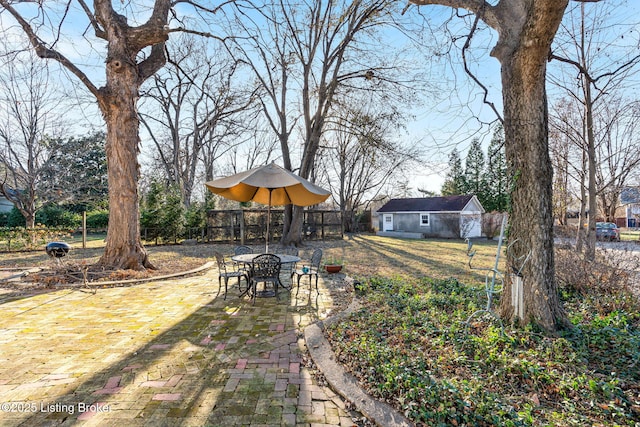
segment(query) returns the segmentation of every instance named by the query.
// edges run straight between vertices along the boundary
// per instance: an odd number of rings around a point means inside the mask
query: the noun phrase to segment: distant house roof
[[[640,204],[640,188],[630,187],[626,187],[622,189],[620,196],[620,200],[622,204]]]
[[[380,208],[377,212],[453,212],[462,211],[475,196],[473,195],[456,195],[454,196],[447,196],[423,198],[412,198],[392,199]],[[476,203],[480,206],[479,202]]]
[[[12,202],[7,199],[4,195],[0,195],[0,213],[9,212],[13,209],[14,205]]]

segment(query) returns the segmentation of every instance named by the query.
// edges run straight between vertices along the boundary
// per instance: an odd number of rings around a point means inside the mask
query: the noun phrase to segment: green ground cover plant
[[[395,277],[373,277],[362,281],[362,308],[326,332],[338,358],[361,382],[372,395],[392,404],[420,426],[639,426],[640,419],[640,303],[623,285],[614,291],[605,284],[586,288],[572,285],[568,279],[562,282],[562,297],[575,327],[555,337],[549,337],[534,328],[503,328],[492,316],[476,316],[468,323],[469,316],[486,305],[483,289],[462,283],[453,278],[443,279]]]

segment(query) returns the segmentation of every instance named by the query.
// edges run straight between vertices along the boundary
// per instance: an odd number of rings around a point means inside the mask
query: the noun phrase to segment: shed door
[[[470,238],[481,237],[482,233],[482,213],[465,212],[461,212],[460,217],[460,238]]]
[[[393,214],[383,214],[383,231],[393,231],[394,227],[393,226]]]

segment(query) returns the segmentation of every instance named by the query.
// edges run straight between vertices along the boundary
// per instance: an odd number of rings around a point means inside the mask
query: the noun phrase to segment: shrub
[[[585,260],[582,255],[570,249],[560,247],[556,252],[555,260],[556,264],[556,277],[559,285],[567,291],[576,292],[584,296],[592,294],[598,295],[613,293],[628,292],[631,279],[631,273],[640,270],[640,260],[632,253],[628,251],[612,250],[601,250],[597,251],[595,260],[591,261]]]
[[[165,196],[162,212],[161,230],[160,235],[164,241],[169,241],[174,240],[182,235],[184,228],[184,207],[181,200],[180,193],[174,188],[166,193]]]
[[[12,210],[8,213],[6,226],[9,227],[25,227],[25,223],[26,221],[24,217],[20,211],[14,206]]]
[[[206,214],[204,206],[202,203],[196,203],[191,204],[184,214],[185,218],[185,226],[188,228],[200,228],[206,226]]]
[[[47,205],[38,211],[36,215],[36,223],[44,225],[48,227],[55,227],[76,228],[81,226],[81,215],[69,211],[57,205]]]
[[[53,228],[41,227],[30,228],[20,227],[2,227],[0,230],[0,240],[6,246],[2,249],[11,250],[30,250],[42,248],[47,243],[53,241],[60,240],[65,237],[69,237],[72,230],[62,227]]]
[[[141,211],[141,226],[146,229],[146,238],[149,240],[159,238],[165,242],[170,242],[180,237],[184,229],[184,208],[181,201],[180,193],[176,187],[167,187],[155,181],[151,183],[149,191],[144,199]]]
[[[108,222],[109,214],[108,210],[96,210],[94,211],[87,212],[87,220],[86,218],[87,228],[99,229],[108,227]]]
[[[499,236],[501,229],[503,217],[506,214],[499,212],[492,212],[486,213],[482,216],[482,231],[489,240],[494,239],[494,237]]]

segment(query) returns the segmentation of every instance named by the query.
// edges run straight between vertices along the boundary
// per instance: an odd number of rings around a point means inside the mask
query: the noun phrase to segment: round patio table
[[[230,258],[234,261],[247,264],[251,264],[254,258],[263,254],[259,253],[254,253],[250,254],[245,254],[235,255]],[[283,264],[300,262],[301,258],[297,256],[285,254],[278,254],[274,254],[279,257],[282,265]]]
[[[232,260],[239,263],[243,263],[250,266],[256,257],[264,254],[258,253],[252,253],[250,254],[245,254],[235,255],[231,257]],[[275,254],[280,260],[280,264],[284,264],[300,262],[301,258],[295,255],[283,254],[279,254]],[[275,291],[271,290],[264,290],[262,291],[256,292],[256,297],[271,297],[275,296]],[[289,288],[285,286],[278,280],[280,286],[288,290]],[[278,287],[278,284],[274,285]]]

